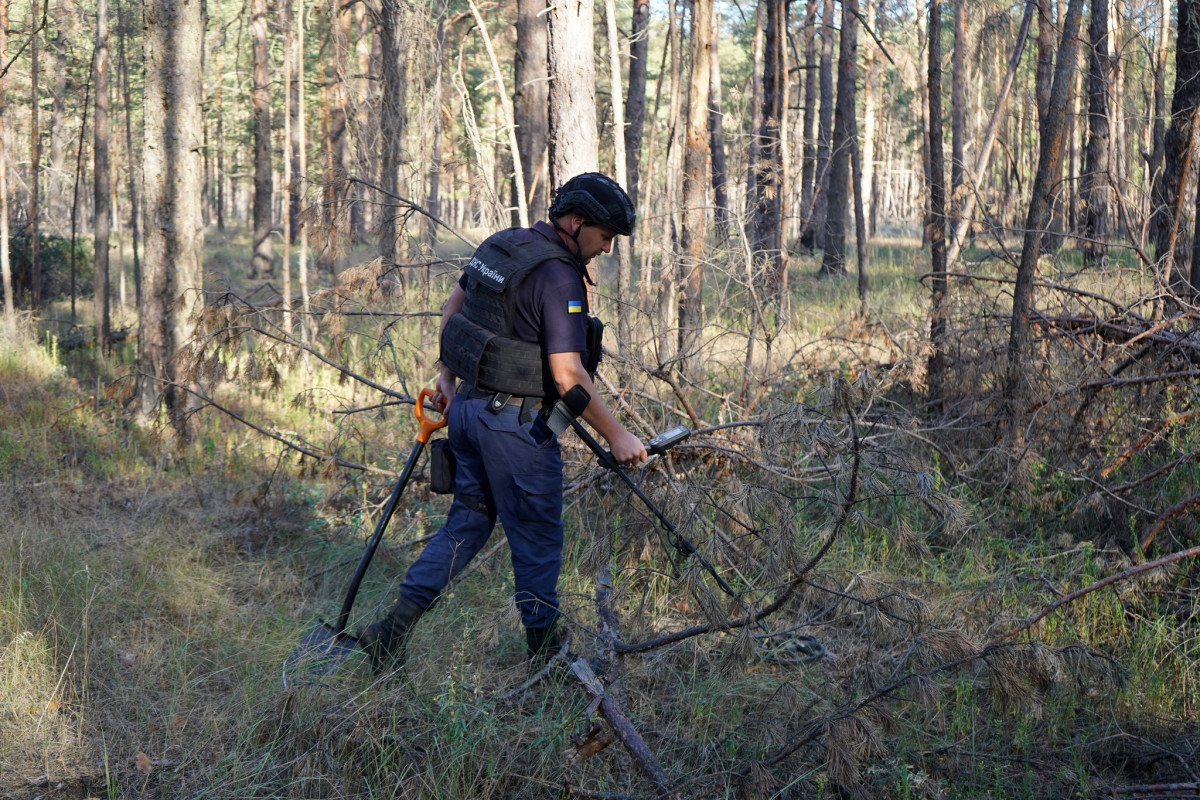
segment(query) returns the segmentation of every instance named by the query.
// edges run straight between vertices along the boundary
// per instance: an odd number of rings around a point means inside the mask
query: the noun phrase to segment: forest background
[[[0,700],[0,792],[13,797],[1200,797],[1200,669],[1196,287],[1200,287],[1195,120],[1200,112],[1200,10],[1192,0],[1028,0],[1024,2],[667,2],[291,1],[0,2]],[[336,616],[352,569],[413,444],[417,391],[433,382],[439,305],[473,246],[498,227],[536,221],[565,177],[596,168],[618,177],[637,202],[638,229],[595,265],[597,307],[610,325],[598,381],[607,402],[644,438],[683,422],[692,437],[632,477],[662,520],[568,435],[567,546],[562,586],[570,642],[546,670],[528,675],[503,538],[498,535],[419,628],[405,670],[376,680],[358,659],[333,675],[279,679],[282,662],[314,621]],[[365,580],[352,623],[374,618],[392,599],[404,567],[445,516],[447,499],[429,492],[422,461]]]

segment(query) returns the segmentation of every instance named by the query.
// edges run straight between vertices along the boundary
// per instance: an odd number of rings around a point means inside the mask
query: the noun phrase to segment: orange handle
[[[447,426],[448,420],[444,418],[437,421],[426,418],[424,408],[426,398],[431,397],[436,393],[434,389],[424,388],[419,393],[415,406],[415,414],[420,426],[420,430],[417,436],[417,441],[423,444],[428,443],[430,436],[437,430]]]

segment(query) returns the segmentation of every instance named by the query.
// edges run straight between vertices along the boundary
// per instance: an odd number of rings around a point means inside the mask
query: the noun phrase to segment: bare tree
[[[926,223],[926,234],[931,246],[930,356],[927,362],[929,403],[936,408],[941,405],[946,364],[945,352],[948,306],[949,302],[946,249],[946,207],[942,97],[942,71],[941,0],[928,0],[928,82],[929,136],[928,164],[930,209]]]
[[[1080,191],[1084,203],[1083,246],[1086,262],[1091,267],[1100,266],[1106,251],[1101,240],[1107,232],[1106,220],[1110,154],[1109,133],[1108,83],[1110,71],[1110,61],[1108,37],[1109,20],[1108,9],[1110,0],[1091,0],[1088,60],[1088,136]]]
[[[161,398],[172,421],[183,431],[191,396],[183,388],[189,381],[184,355],[193,333],[193,316],[201,305],[203,230],[200,202],[202,177],[201,136],[202,77],[199,68],[203,43],[202,0],[160,0],[145,5],[144,40],[145,90],[143,164],[147,221],[144,283],[139,318],[139,357],[141,413],[153,416]]]
[[[97,354],[107,350],[110,325],[109,280],[109,242],[112,182],[109,155],[110,124],[109,119],[109,100],[108,5],[107,0],[96,0],[96,29],[93,68],[95,119],[93,156],[94,160],[94,293],[95,339]]]
[[[581,0],[577,2],[553,5],[549,13],[549,46],[550,68],[549,116],[550,179],[552,186],[557,187],[575,174],[598,170],[598,136],[595,101],[594,24],[594,0]]]
[[[118,0],[119,52],[122,85],[121,89],[125,110],[124,119],[126,154],[128,160],[127,185],[130,207],[130,229],[132,241],[133,278],[135,288],[136,302],[140,307],[141,277],[138,206],[138,181],[136,176],[132,118],[132,105],[129,75],[129,61],[126,50],[126,41],[129,31],[129,21],[125,14],[125,4]],[[223,116],[220,112],[220,82],[218,82],[217,102],[218,122],[217,162],[218,180],[218,222],[223,226],[221,188],[223,184],[223,143],[220,133]]]
[[[813,216],[816,189],[817,143],[814,132],[818,102],[817,38],[816,25],[817,2],[808,0],[805,27],[805,56],[804,105],[802,116],[803,160],[801,171],[801,222],[800,245],[810,252],[814,249],[815,238]]]
[[[825,275],[845,273],[845,245],[849,199],[847,193],[851,176],[851,155],[856,147],[856,132],[857,30],[857,0],[844,0],[839,48],[837,97],[832,151],[826,183],[827,210],[823,242],[824,251],[820,274]],[[930,86],[931,102],[934,89]]]
[[[824,248],[825,220],[828,198],[824,190],[827,185],[835,113],[833,44],[835,32],[835,8],[833,0],[824,0],[822,15],[819,81],[820,104],[818,122],[816,173],[817,189],[813,214],[813,227],[816,247]]]
[[[967,31],[967,15],[966,0],[953,0],[954,48],[952,58],[951,80],[952,116],[951,205],[951,214],[957,219],[958,210],[962,205],[965,175],[965,147],[968,134],[967,129],[968,100],[967,96],[969,39]],[[945,237],[945,229],[943,225],[943,241]]]
[[[679,327],[679,352],[683,360],[683,374],[690,379],[697,379],[701,365],[699,348],[703,322],[702,295],[709,178],[708,170],[711,158],[709,143],[710,49],[712,45],[713,0],[693,0],[691,34],[691,74],[689,83],[686,134],[683,169],[683,208],[681,232]]]
[[[254,153],[253,248],[250,276],[257,279],[269,277],[273,271],[273,242],[271,237],[272,209],[272,177],[270,102],[270,75],[267,9],[267,0],[251,0],[251,20],[253,69],[251,95],[253,109]]]
[[[1030,204],[1026,219],[1023,247],[1013,290],[1013,311],[1007,353],[1007,371],[1004,395],[1010,417],[1015,423],[1010,431],[1019,440],[1022,434],[1019,422],[1019,400],[1022,395],[1024,362],[1029,348],[1030,307],[1043,230],[1050,217],[1063,159],[1066,116],[1080,27],[1083,0],[1070,0],[1065,14],[1050,97],[1045,117],[1037,170],[1035,174]]]

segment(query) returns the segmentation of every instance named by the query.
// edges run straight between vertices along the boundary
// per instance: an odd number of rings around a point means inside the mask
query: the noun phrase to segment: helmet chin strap
[[[588,224],[586,220],[582,222],[573,234],[560,225],[557,218],[551,217],[551,223],[555,229],[569,237],[575,243],[575,252],[573,253],[574,265],[580,276],[585,279],[586,283],[592,286],[597,286],[591,276],[586,263],[582,257],[582,249],[578,239],[583,226]]]

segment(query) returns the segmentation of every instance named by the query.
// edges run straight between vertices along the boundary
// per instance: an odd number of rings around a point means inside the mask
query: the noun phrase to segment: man
[[[557,438],[536,424],[558,399],[579,385],[592,397],[580,416],[605,438],[616,460],[630,466],[647,460],[642,441],[623,427],[600,399],[591,380],[600,356],[602,324],[589,316],[586,283],[593,283],[587,266],[597,255],[610,252],[614,237],[632,234],[635,213],[631,200],[616,182],[600,173],[585,173],[569,180],[558,190],[548,218],[527,229],[513,228],[492,236],[478,249],[444,306],[440,331],[441,365],[434,400],[449,421],[449,445],[457,463],[453,502],[446,521],[407,572],[398,601],[386,617],[360,630],[358,639],[378,674],[390,663],[402,664],[405,643],[418,617],[434,605],[447,584],[486,545],[498,516],[510,543],[517,603],[526,632],[528,655],[537,664],[559,647],[557,585],[562,555],[562,461]]]

